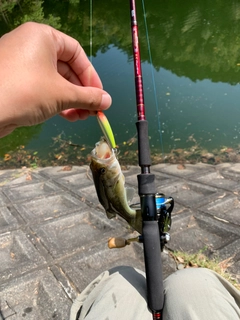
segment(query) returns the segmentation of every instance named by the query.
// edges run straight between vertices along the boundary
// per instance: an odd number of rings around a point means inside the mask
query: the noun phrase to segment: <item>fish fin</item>
[[[110,219],[115,218],[116,217],[116,213],[111,211],[106,210],[106,214],[109,220]]]
[[[136,215],[134,219],[133,217],[129,223],[135,230],[141,234],[142,234],[142,217],[141,210],[136,210]]]
[[[131,187],[127,187],[125,188],[127,200],[129,203],[133,198],[135,193],[135,189]]]

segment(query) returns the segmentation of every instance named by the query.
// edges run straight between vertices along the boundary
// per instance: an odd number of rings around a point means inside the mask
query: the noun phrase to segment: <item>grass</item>
[[[197,253],[193,254],[185,253],[187,252],[175,251],[171,251],[170,254],[174,259],[177,265],[181,265],[182,268],[188,268],[193,267],[197,268],[201,267],[203,268],[207,268],[214,271],[219,274],[226,279],[231,283],[239,290],[240,290],[240,285],[238,281],[227,271],[228,267],[229,267],[233,264],[232,260],[233,258],[231,257],[225,260],[221,261],[220,261],[216,258],[211,259],[207,257],[204,253],[204,250],[202,250]]]

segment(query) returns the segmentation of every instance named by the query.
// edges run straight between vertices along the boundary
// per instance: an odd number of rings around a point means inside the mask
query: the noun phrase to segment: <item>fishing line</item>
[[[89,32],[90,36],[89,34],[89,42],[90,50],[89,54],[90,58],[90,62],[92,63],[92,30],[93,14],[93,5],[92,0],[90,0],[90,20],[89,24],[90,22]]]
[[[145,8],[145,4],[144,0],[142,0],[142,5],[143,11],[144,21],[146,36],[148,51],[149,58],[151,67],[151,71],[153,87],[155,104],[156,108],[157,118],[158,124],[158,128],[160,140],[160,142],[163,158],[164,156],[164,152],[163,143],[161,126],[160,115],[159,106],[157,97],[156,84],[154,73],[152,58],[150,43],[148,28],[147,23],[146,12]]]

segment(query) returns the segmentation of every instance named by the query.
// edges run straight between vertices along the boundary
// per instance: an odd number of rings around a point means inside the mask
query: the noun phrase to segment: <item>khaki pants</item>
[[[164,287],[165,299],[162,320],[240,320],[240,292],[233,286],[223,278],[216,273],[207,269],[199,268],[189,268],[174,273],[164,280]],[[70,320],[148,320],[152,320],[152,315],[147,306],[145,275],[142,271],[129,267],[122,266],[110,270],[103,273],[88,285],[86,289],[81,293],[73,304],[71,311]]]

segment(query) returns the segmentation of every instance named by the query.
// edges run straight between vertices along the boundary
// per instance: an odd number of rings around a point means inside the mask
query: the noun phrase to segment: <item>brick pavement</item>
[[[60,319],[68,319],[69,311],[72,301],[85,286],[102,271],[118,265],[129,265],[144,270],[142,245],[135,243],[122,249],[107,249],[107,239],[112,236],[131,237],[132,231],[121,218],[108,220],[99,204],[88,166],[73,167],[68,171],[61,167],[50,167],[31,171],[27,169],[5,170],[0,172],[0,319]],[[159,164],[151,168],[156,177],[157,191],[174,198],[175,202],[172,221],[171,238],[168,248],[174,250],[178,249],[193,253],[207,247],[209,254],[217,255],[222,260],[233,257],[233,263],[229,270],[239,280],[240,260],[239,248],[240,244],[240,200],[239,196],[240,164],[222,164],[215,166],[202,164],[188,165],[182,170],[177,165]],[[162,254],[164,277],[173,272],[177,267],[166,251]],[[136,174],[140,172],[138,167],[130,167],[124,173],[127,185],[137,187]]]

